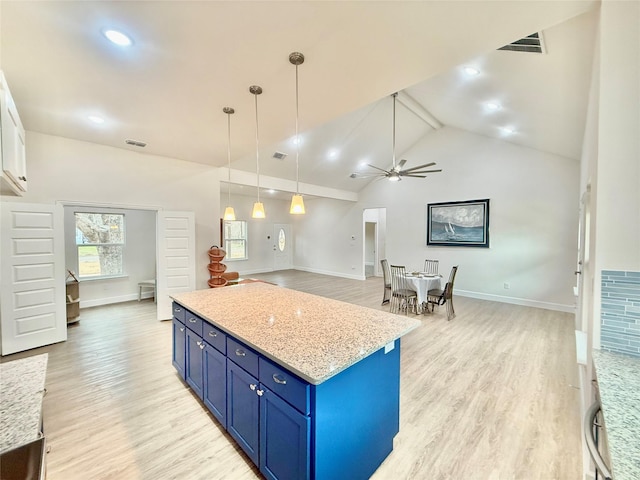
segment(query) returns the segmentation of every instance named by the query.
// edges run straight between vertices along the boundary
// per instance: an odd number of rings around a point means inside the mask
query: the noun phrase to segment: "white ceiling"
[[[506,1],[502,2],[388,1],[181,2],[159,1],[34,2],[0,1],[0,62],[27,130],[136,150],[124,144],[125,138],[147,142],[144,152],[218,166],[227,164],[227,117],[221,109],[230,105],[237,111],[232,117],[232,169],[255,171],[255,125],[254,98],[247,89],[253,83],[263,87],[259,105],[261,175],[295,179],[295,148],[291,142],[295,129],[295,69],[288,61],[289,52],[301,51],[307,59],[300,67],[300,181],[358,192],[367,182],[347,177],[364,161],[385,168],[391,163],[391,92],[404,90],[445,125],[501,139],[500,125],[512,125],[518,132],[505,140],[574,159],[579,158],[585,117],[598,3],[593,1]],[[397,151],[399,155],[432,129],[399,104],[397,114]],[[543,55],[497,51],[498,47],[542,29],[548,53]],[[110,26],[132,35],[135,44],[127,49],[113,47],[99,32]],[[489,116],[481,107],[486,100],[499,100],[504,108]],[[460,66],[476,64],[482,72],[472,79],[463,77]],[[102,115],[106,121],[98,126],[86,121],[89,114]],[[284,161],[270,158],[276,149],[290,154]],[[428,160],[407,158],[409,167]]]

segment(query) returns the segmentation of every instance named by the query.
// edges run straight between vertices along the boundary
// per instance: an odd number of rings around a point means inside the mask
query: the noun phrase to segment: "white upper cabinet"
[[[3,73],[0,70],[0,121],[1,129],[0,140],[1,144],[2,168],[0,183],[2,188],[1,193],[15,194],[20,195],[27,190],[26,158],[25,141],[25,130],[22,124],[14,101]]]

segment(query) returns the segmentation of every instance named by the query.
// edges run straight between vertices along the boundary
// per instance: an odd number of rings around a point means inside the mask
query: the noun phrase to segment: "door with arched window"
[[[292,249],[291,226],[288,224],[274,224],[273,246],[274,258],[274,270],[283,270],[292,268]]]

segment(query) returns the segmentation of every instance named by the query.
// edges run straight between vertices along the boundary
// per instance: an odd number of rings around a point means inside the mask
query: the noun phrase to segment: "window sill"
[[[126,274],[122,274],[120,275],[103,276],[91,277],[78,277],[79,282],[88,282],[104,280],[119,279],[126,278],[130,277]]]

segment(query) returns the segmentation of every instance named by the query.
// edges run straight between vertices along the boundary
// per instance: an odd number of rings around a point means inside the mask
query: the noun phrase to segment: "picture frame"
[[[444,246],[489,248],[490,244],[489,237],[489,199],[479,199],[477,200],[431,203],[427,205],[427,246]]]

